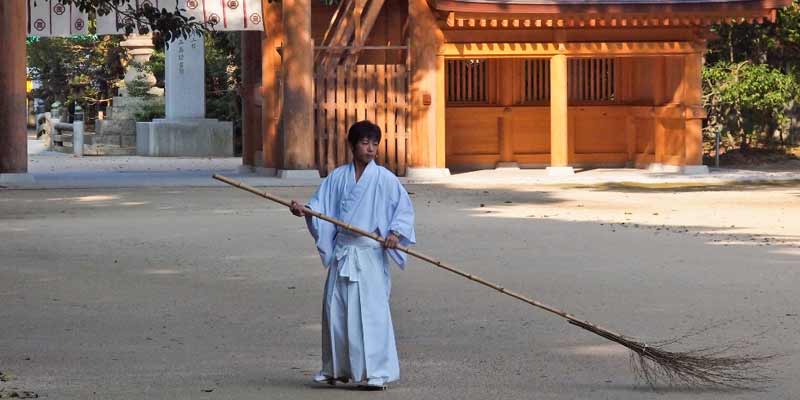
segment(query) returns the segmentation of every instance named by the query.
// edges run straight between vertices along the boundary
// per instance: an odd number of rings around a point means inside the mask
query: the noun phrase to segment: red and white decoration
[[[28,22],[28,35],[32,36],[47,37],[62,36],[81,35],[88,34],[88,14],[79,11],[77,7],[73,5],[65,5],[59,0],[28,0],[29,9]]]
[[[178,0],[127,0],[130,6],[136,8],[148,4],[154,7],[171,9],[177,3],[182,12],[216,31],[263,31],[262,0]],[[88,15],[73,5],[64,5],[61,0],[28,0],[30,12],[28,18],[28,35],[44,37],[88,34]],[[125,14],[116,11],[106,15],[97,17],[97,27],[96,34],[125,34]],[[122,4],[122,10],[128,7]]]
[[[218,31],[247,31],[252,30],[259,31],[263,31],[262,0],[181,0],[182,4],[182,8],[186,10],[187,14],[194,17],[199,21],[203,22],[211,29]]]
[[[114,34],[125,34],[125,19],[130,17],[125,16],[124,13],[113,11],[111,13],[106,15],[97,17],[97,35]],[[147,4],[156,8],[160,8],[160,2],[167,3],[169,4],[169,1],[159,0],[128,0],[127,5],[120,6],[120,9],[127,10],[129,6],[135,8],[140,8]],[[174,1],[170,3],[174,6]]]

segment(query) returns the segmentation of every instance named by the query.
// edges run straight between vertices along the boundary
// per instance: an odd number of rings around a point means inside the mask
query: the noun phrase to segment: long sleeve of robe
[[[385,383],[399,379],[399,365],[389,305],[391,283],[389,267],[389,259],[403,269],[407,255],[394,249],[386,249],[372,239],[354,236],[330,223],[316,218],[307,218],[308,228],[315,241],[323,265],[328,271],[323,302],[322,323],[322,377]],[[407,192],[399,181],[390,171],[371,162],[356,183],[354,166],[350,164],[337,168],[322,183],[307,205],[312,209],[367,231],[385,237],[392,232],[398,234],[402,245],[407,246],[416,243],[413,206]]]

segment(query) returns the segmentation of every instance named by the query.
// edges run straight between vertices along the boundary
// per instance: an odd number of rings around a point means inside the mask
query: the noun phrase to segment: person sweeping
[[[327,176],[306,205],[292,200],[290,210],[296,216],[306,218],[307,226],[316,243],[323,265],[329,270],[324,289],[322,313],[322,369],[314,378],[315,382],[332,384],[351,381],[364,384],[368,390],[385,390],[387,383],[399,380],[399,364],[389,303],[391,287],[389,264],[390,259],[402,269],[406,261],[406,254],[397,250],[398,245],[406,247],[415,243],[414,210],[407,192],[394,174],[374,161],[381,138],[381,128],[368,121],[354,123],[349,129],[347,139],[353,155],[353,162],[339,167]],[[310,216],[309,209],[335,218],[384,238],[383,243],[353,233],[326,221]]]
[[[690,335],[662,341],[648,342],[616,332],[447,264],[433,257],[408,248],[415,243],[414,212],[407,192],[391,172],[375,164],[374,159],[381,136],[380,128],[366,120],[351,126],[347,138],[353,153],[353,162],[335,169],[323,182],[306,206],[294,201],[289,201],[216,173],[213,178],[290,208],[293,215],[304,216],[328,274],[324,293],[322,319],[322,369],[313,379],[318,382],[333,384],[340,382],[365,382],[369,389],[385,389],[387,383],[399,379],[399,366],[389,306],[390,288],[389,258],[403,269],[408,255],[564,319],[573,325],[629,349],[635,375],[655,389],[661,386],[686,385],[693,387],[720,387],[744,389],[764,388],[773,378],[762,367],[779,355],[731,354],[742,347],[735,343],[685,350],[671,349]]]

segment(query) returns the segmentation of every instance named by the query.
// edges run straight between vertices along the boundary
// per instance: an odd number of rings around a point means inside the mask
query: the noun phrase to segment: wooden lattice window
[[[570,59],[568,62],[568,81],[569,101],[572,103],[612,103],[616,101],[615,84],[616,76],[615,59],[611,58],[590,58],[584,59]]]
[[[524,91],[523,96],[523,102],[528,104],[545,103],[549,102],[550,96],[550,68],[549,59],[525,59],[523,63]]]
[[[470,60],[450,60],[446,61],[447,105],[493,105],[509,92],[514,104],[541,105],[549,104],[551,95],[550,78],[550,60],[546,58],[533,58],[529,59],[497,60],[474,59]],[[616,87],[617,64],[615,58],[577,58],[568,60],[568,98],[570,104],[612,104],[618,102]],[[506,80],[511,80],[513,89],[505,85]]]
[[[476,59],[471,59],[467,60],[447,60],[446,65],[447,87],[447,103],[487,103],[488,64],[486,60]]]

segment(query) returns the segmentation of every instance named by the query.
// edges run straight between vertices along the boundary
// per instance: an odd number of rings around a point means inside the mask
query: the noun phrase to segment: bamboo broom
[[[569,323],[626,347],[631,351],[631,366],[637,376],[655,389],[659,384],[674,385],[683,384],[693,386],[719,386],[743,389],[761,388],[773,379],[761,371],[764,363],[776,357],[775,355],[755,355],[735,356],[725,354],[735,346],[711,347],[686,351],[668,351],[664,347],[677,343],[680,339],[657,342],[649,344],[621,334],[570,314],[557,308],[532,299],[480,278],[445,264],[438,260],[404,246],[397,246],[398,250],[521,301],[566,319]],[[215,173],[212,178],[291,208],[291,202],[237,181]],[[384,238],[307,208],[306,213],[363,236],[384,243]]]

